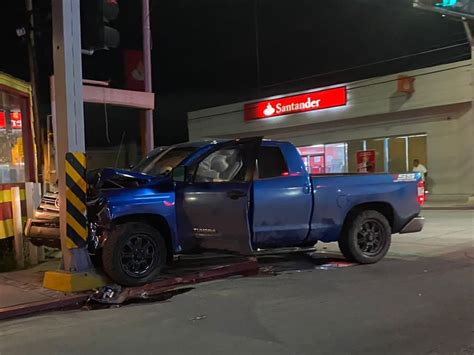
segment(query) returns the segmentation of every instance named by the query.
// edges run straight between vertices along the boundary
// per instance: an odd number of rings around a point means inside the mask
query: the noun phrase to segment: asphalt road
[[[428,225],[422,234],[407,236],[396,236],[389,257],[375,265],[322,270],[307,257],[293,257],[277,261],[276,269],[282,271],[276,275],[224,280],[203,284],[162,302],[133,304],[116,309],[58,312],[0,323],[0,354],[156,354],[431,354],[474,354],[474,211],[427,211]]]

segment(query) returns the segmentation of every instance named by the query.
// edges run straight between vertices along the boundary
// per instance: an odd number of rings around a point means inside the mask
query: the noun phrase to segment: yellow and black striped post
[[[86,178],[86,155],[82,152],[70,152],[66,154],[65,165],[65,173],[66,179],[65,190],[66,212],[60,205],[62,218],[66,217],[66,229],[62,229],[61,233],[67,232],[60,238],[64,238],[63,259],[63,265],[67,264],[64,262],[65,254],[71,260],[67,261],[70,265],[64,270],[47,271],[44,275],[43,283],[43,287],[64,292],[76,292],[90,290],[104,286],[108,281],[102,276],[94,271],[91,267],[89,257],[87,253],[87,241],[88,231],[86,203],[86,191],[87,187]],[[78,268],[79,263],[83,264]]]
[[[87,228],[86,190],[87,189],[86,176],[86,155],[82,152],[70,152],[66,154],[66,194],[67,224],[67,249],[82,248],[86,246],[88,233]]]

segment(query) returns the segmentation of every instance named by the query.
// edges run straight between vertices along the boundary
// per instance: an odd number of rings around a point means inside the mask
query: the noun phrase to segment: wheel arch
[[[165,240],[167,251],[167,261],[166,261],[168,265],[172,263],[174,254],[174,248],[172,234],[171,229],[168,222],[165,217],[157,214],[133,214],[131,215],[122,216],[117,218],[112,221],[114,225],[119,225],[131,222],[137,222],[146,224],[151,226],[158,230],[162,235]]]
[[[388,221],[393,231],[395,224],[395,214],[393,206],[387,202],[366,202],[368,203],[363,203],[353,206],[347,213],[344,220],[342,231],[345,231],[348,227],[353,219],[362,212],[370,210],[376,211],[382,214]]]

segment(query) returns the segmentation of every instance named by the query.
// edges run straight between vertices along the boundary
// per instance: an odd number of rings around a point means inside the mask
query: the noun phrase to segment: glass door
[[[325,156],[323,155],[313,155],[309,156],[309,173],[313,175],[322,174],[326,173],[325,172]]]

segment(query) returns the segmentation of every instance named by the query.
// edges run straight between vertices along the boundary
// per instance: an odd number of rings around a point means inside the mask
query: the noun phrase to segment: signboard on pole
[[[144,59],[142,51],[134,50],[127,50],[127,48],[124,52],[125,74],[125,84],[127,89],[132,90],[140,91],[144,91],[145,87],[145,78]]]
[[[363,151],[358,151],[356,154],[357,168],[357,172],[360,173],[375,173],[376,163],[376,151],[374,150],[367,150]]]

